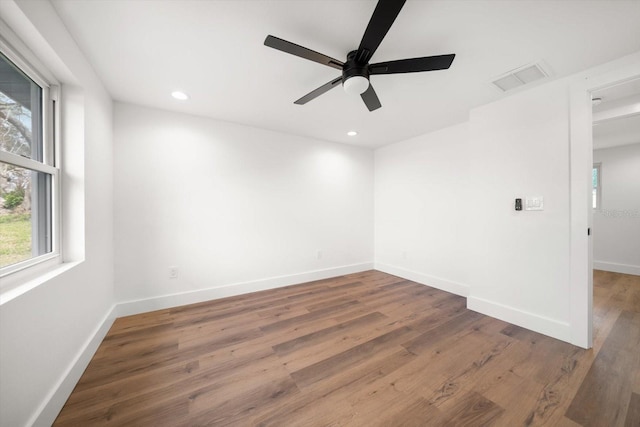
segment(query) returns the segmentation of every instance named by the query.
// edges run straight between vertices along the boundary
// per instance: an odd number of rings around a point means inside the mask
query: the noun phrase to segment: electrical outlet
[[[178,267],[174,266],[170,266],[172,267],[169,267],[169,278],[172,279],[176,279],[178,276]]]

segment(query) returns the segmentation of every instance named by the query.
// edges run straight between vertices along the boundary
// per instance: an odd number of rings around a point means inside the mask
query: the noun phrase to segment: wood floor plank
[[[309,385],[319,380],[336,374],[368,358],[372,354],[384,347],[391,346],[395,343],[399,343],[415,331],[407,327],[400,327],[349,349],[343,352],[301,369],[292,372],[291,376],[299,386],[304,387]]]
[[[343,322],[293,339],[276,344],[273,348],[278,355],[282,356],[309,346],[325,341],[327,338],[344,333],[352,328],[367,325],[387,317],[378,312],[373,312],[346,322]]]
[[[494,424],[505,410],[490,400],[475,392],[469,392],[459,400],[445,412],[443,412],[443,417],[444,421],[443,426],[482,426]]]
[[[619,425],[626,416],[626,406],[620,406],[618,402],[628,402],[631,394],[633,376],[629,374],[640,368],[638,364],[640,344],[640,314],[624,311],[620,315],[600,352],[599,352],[567,411],[566,416],[576,422],[585,425]]]
[[[120,318],[116,320],[57,418],[54,425],[217,426],[481,426],[640,426],[640,276],[594,271],[594,349],[586,350],[466,309],[465,298],[381,272],[372,270],[343,276]]]
[[[441,425],[442,421],[441,414],[438,409],[422,398],[418,398],[412,401],[407,397],[408,404],[392,408],[389,414],[385,414],[380,423],[383,426],[406,427],[425,427]]]
[[[538,404],[540,393],[544,386],[531,379],[521,377],[509,370],[494,374],[493,378],[486,378],[485,380],[474,385],[472,389],[483,396],[499,405],[501,407],[507,409],[500,418],[500,424],[507,426],[531,426],[544,425],[540,418],[531,416]]]
[[[362,363],[338,376],[329,377],[324,381],[318,381],[289,402],[255,419],[254,425],[280,426],[287,425],[308,425],[313,426],[322,425],[350,425],[354,418],[353,407],[347,401],[348,397],[373,383],[386,377],[413,360],[416,356],[401,349],[391,354],[384,354],[377,353]]]
[[[394,418],[394,422],[400,421],[402,415],[406,412],[409,402],[416,397],[410,396],[397,389],[387,382],[382,381],[378,381],[370,385],[359,392],[347,398],[353,408],[353,417],[351,425],[362,426],[378,425],[381,415],[380,408],[392,408],[399,412]],[[437,408],[433,408],[431,415],[437,414]]]
[[[455,370],[451,367],[445,370],[447,374],[446,378],[438,384],[435,390],[425,396],[430,404],[438,406],[449,400],[458,398],[461,390],[470,389],[475,382],[476,384],[476,378],[492,374],[494,363],[511,343],[507,339],[490,346],[476,348],[476,352],[467,352],[466,356],[471,356],[463,358],[459,356],[455,358]]]
[[[354,326],[340,335],[329,337],[325,342],[316,342],[292,352],[279,355],[284,366],[291,372],[302,369],[337,355],[353,348],[358,345],[383,335],[391,330],[396,329],[383,318],[376,321],[371,325]]]
[[[179,350],[206,345],[216,345],[219,349],[258,338],[265,334],[258,328],[240,328],[239,330],[233,329],[229,329],[222,331],[218,331],[214,334],[208,334],[206,329],[200,329],[192,333],[183,336],[179,338]]]
[[[437,345],[439,341],[457,333],[463,330],[481,319],[484,315],[471,311],[464,311],[441,325],[441,327],[434,327],[415,338],[402,344],[406,349],[414,354],[418,354],[426,352],[430,349]]]
[[[228,354],[219,355],[215,357],[210,355],[191,362],[185,366],[181,364],[162,367],[131,376],[127,375],[113,378],[104,384],[82,391],[74,390],[65,408],[70,409],[61,413],[56,422],[62,425],[83,425],[82,420],[101,420],[112,421],[117,424],[136,417],[136,410],[150,406],[158,406],[175,401],[186,402],[190,393],[211,386],[219,388],[243,375],[254,375],[269,367],[281,368],[271,349],[265,349],[260,353],[238,358]]]
[[[155,326],[162,325],[170,325],[174,321],[174,317],[171,313],[171,309],[165,309],[147,313],[117,318],[110,329],[106,338],[112,338],[122,333],[129,334],[139,329],[144,329]]]
[[[632,382],[632,391],[637,394],[640,394],[640,366],[636,368],[638,369],[632,370],[634,369],[631,370],[630,375],[633,379]]]
[[[354,300],[350,300],[348,301],[344,301],[336,305],[318,310],[302,315],[268,324],[259,328],[265,332],[269,332],[287,328],[293,325],[298,325],[302,323],[312,322],[324,318],[328,314],[340,311],[344,309],[358,304],[358,301]]]
[[[624,426],[627,427],[635,427],[640,426],[640,394],[632,393],[630,399],[627,413]]]
[[[187,378],[194,377],[199,374],[198,370],[200,369],[198,360],[186,362],[181,362],[163,369],[123,378],[108,384],[103,384],[87,390],[75,390],[69,398],[65,406],[75,414],[91,411],[105,402],[109,402],[109,405],[125,400],[133,396],[144,393],[151,387],[160,387],[175,384],[180,382]]]

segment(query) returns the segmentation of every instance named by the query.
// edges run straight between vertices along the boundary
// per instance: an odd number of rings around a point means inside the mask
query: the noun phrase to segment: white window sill
[[[72,269],[83,262],[81,261],[73,261],[75,262],[58,263],[35,271],[30,268],[1,278],[2,282],[2,286],[0,290],[0,306],[24,294],[46,282],[51,280],[60,275]]]

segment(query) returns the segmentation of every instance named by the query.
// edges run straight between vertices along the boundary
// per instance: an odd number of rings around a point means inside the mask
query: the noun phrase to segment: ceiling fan
[[[374,111],[382,106],[369,80],[370,75],[407,73],[448,69],[453,61],[455,54],[432,56],[399,60],[370,64],[369,61],[382,41],[401,10],[406,0],[379,0],[357,50],[352,51],[347,54],[346,63],[269,34],[263,43],[269,47],[309,60],[343,71],[342,75],[312,91],[293,103],[303,105],[342,83],[344,90],[349,94],[360,95],[369,111]]]

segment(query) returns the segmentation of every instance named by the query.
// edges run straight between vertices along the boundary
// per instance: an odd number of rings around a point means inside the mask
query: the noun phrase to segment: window
[[[601,209],[601,164],[597,163],[593,165],[592,174],[592,186],[593,184],[592,193],[592,205],[593,209]]]
[[[59,172],[56,163],[54,136],[55,101],[53,95],[56,87],[51,87],[11,49],[0,39],[0,277],[5,275],[55,257],[58,253],[56,218]]]

